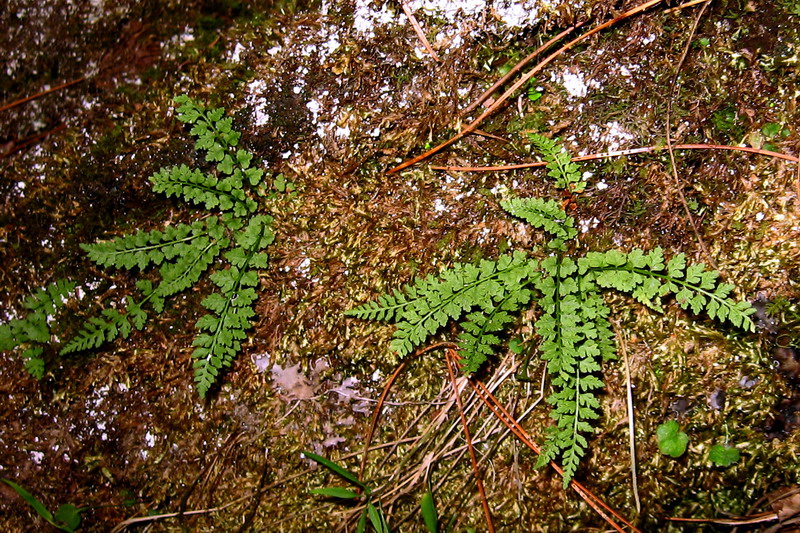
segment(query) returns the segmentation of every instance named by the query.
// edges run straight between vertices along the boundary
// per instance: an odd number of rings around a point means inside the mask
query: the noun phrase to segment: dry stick
[[[66,124],[60,124],[59,126],[44,132],[36,134],[24,139],[20,143],[13,146],[13,149],[4,154],[0,155],[0,159],[11,156],[13,154],[45,138],[67,128]]]
[[[568,34],[584,25],[585,21],[574,25],[568,28],[549,40],[548,41],[522,60],[500,79],[496,82],[473,102],[462,111],[462,115],[467,115],[493,94],[498,88],[504,84],[513,76],[523,68],[533,59],[545,51]]]
[[[187,511],[182,513],[177,512],[164,514],[130,518],[116,525],[110,533],[117,533],[125,529],[130,525],[159,520],[165,518],[172,518],[181,515],[186,516],[219,512],[248,499],[252,497],[255,493],[250,493],[235,499],[217,507],[198,510]],[[256,492],[264,493],[287,484],[291,481],[316,471],[310,467],[300,472],[295,473],[256,490]],[[375,451],[396,445],[395,441],[379,444],[371,447],[369,451]],[[341,460],[349,459],[358,455],[363,452],[353,452],[340,457]],[[412,437],[404,441],[409,442],[414,440]]]
[[[692,39],[699,24],[700,20],[711,0],[708,0],[702,7],[695,18],[679,62],[676,67],[667,101],[666,118],[666,143],[671,165],[671,175],[673,179],[675,187],[693,231],[704,254],[710,265],[716,270],[719,270],[715,260],[711,255],[705,242],[701,235],[696,222],[692,214],[685,197],[680,179],[677,170],[677,165],[672,144],[671,133],[672,135],[671,125],[672,103],[674,97],[678,86],[678,76],[688,54]]]
[[[796,169],[795,191],[796,195],[795,206],[795,212],[800,214],[800,165],[798,165]]]
[[[425,457],[423,468],[427,468],[429,464],[436,463],[453,455],[459,455],[452,462],[447,471],[442,475],[433,492],[437,491],[447,480],[450,474],[460,462],[462,457],[468,452],[468,445],[454,447],[458,434],[449,439],[448,435],[456,428],[459,422],[455,422],[443,433],[444,441],[439,447],[438,451]],[[383,486],[376,488],[374,492],[381,491],[381,500],[392,502],[409,490],[402,490],[403,486],[414,485],[420,476],[419,467],[412,472],[396,482],[392,489],[382,492]],[[494,418],[485,419],[483,424],[471,439],[472,445],[489,441],[490,438],[500,432],[498,426],[501,420]],[[481,404],[477,402],[473,402],[471,398],[478,398],[477,394],[473,392],[465,403],[464,414],[474,411],[469,417],[469,424],[475,423],[475,419],[480,415],[479,408]],[[496,388],[514,372],[514,367],[506,372],[495,376],[490,384],[491,389]],[[399,525],[406,521],[417,511],[411,510],[395,525]],[[403,462],[417,451],[412,449],[404,457]],[[477,462],[480,467],[488,458],[487,454]],[[466,481],[456,493],[462,493],[467,485]],[[510,431],[506,429],[505,434],[497,439],[498,443]],[[455,398],[448,403],[455,404]],[[489,424],[494,426],[486,430]],[[479,436],[483,433],[483,437]]]
[[[455,397],[462,423],[466,442],[468,445],[469,453],[473,468],[474,474],[489,532],[494,533],[495,529],[484,487],[482,478],[472,441],[470,436],[469,425],[464,412],[460,394],[459,393],[455,373],[453,369],[456,364],[456,351],[452,348],[447,348],[445,361],[453,388],[453,393]]]
[[[0,112],[10,109],[16,106],[41,97],[51,93],[87,80],[87,77],[82,77],[65,83],[52,88],[21,99],[10,103],[0,107]]]
[[[773,521],[780,520],[780,516],[775,512],[767,512],[745,518],[723,519],[705,519],[677,518],[671,517],[667,519],[676,522],[710,523],[724,525],[738,526],[741,525],[748,525]]]
[[[412,360],[430,351],[443,347],[448,348],[452,348],[456,346],[454,343],[442,342],[418,350],[404,360],[390,377],[387,382],[375,408],[369,430],[365,442],[359,474],[359,479],[363,479],[366,466],[369,448],[379,420],[383,405],[392,385],[405,367]]]
[[[427,158],[464,137],[475,130],[482,121],[492,114],[515,92],[537,73],[563,53],[589,37],[618,22],[646,10],[663,0],[651,0],[626,12],[611,20],[599,25],[571,41],[548,56],[517,81],[477,118],[457,134],[448,140],[416,157],[412,158],[389,170],[386,174],[392,174],[417,163]]]
[[[421,27],[413,13],[405,1],[401,1],[402,8],[409,20],[418,37],[428,52],[436,62],[441,61],[429,42]]]
[[[631,460],[631,473],[633,493],[637,514],[641,514],[641,507],[638,489],[637,467],[636,458],[635,437],[634,416],[632,390],[632,385],[629,361],[627,350],[627,343],[623,333],[620,329],[618,323],[612,322],[615,333],[619,339],[618,343],[623,356],[623,360],[626,380],[626,391],[627,409],[629,432],[629,449]]]
[[[525,430],[488,389],[478,380],[470,379],[470,383],[490,410],[503,421],[506,426],[529,448],[537,454],[542,454],[541,449],[533,441]],[[625,531],[602,511],[601,506],[611,514],[634,531],[640,533],[638,529],[584,486],[573,479],[569,483],[575,491],[602,517],[619,532]],[[550,464],[556,472],[563,476],[563,470],[555,463],[551,461]]]
[[[665,14],[669,14],[701,3],[707,0],[692,0],[684,4],[668,9],[664,11]]]
[[[447,451],[434,458],[435,461],[445,458],[456,453],[460,453],[459,457],[455,460],[448,470],[442,476],[435,486],[433,492],[437,491],[444,485],[450,473],[460,461],[467,448],[463,446],[458,448]],[[544,390],[546,374],[546,369],[543,370],[539,397],[518,417],[517,421],[522,421],[531,413],[544,397]],[[496,389],[515,371],[519,365],[518,363],[511,366],[506,374],[493,378],[494,383],[489,383],[489,389]],[[512,431],[499,417],[494,417],[497,421],[505,426],[503,433],[498,436],[495,441],[495,447],[499,445]],[[490,437],[495,435],[499,432],[495,427],[488,431],[484,439],[479,439],[477,432],[473,442],[488,441]],[[468,481],[464,481],[456,491],[457,495],[461,493],[467,488]],[[486,454],[477,462],[481,466],[490,459],[490,455]],[[401,521],[401,523],[409,518],[414,511],[410,511]],[[483,398],[476,394],[481,401],[486,402]]]
[[[727,145],[705,144],[679,144],[673,146],[673,150],[725,150],[751,153],[771,157],[796,163],[800,163],[800,157],[762,149]],[[537,161],[539,162],[492,166],[431,166],[432,170],[453,171],[484,172],[506,171],[542,167],[547,165],[547,161]],[[607,158],[655,152],[667,149],[665,145],[644,147],[572,157],[570,161],[577,162],[588,161]]]

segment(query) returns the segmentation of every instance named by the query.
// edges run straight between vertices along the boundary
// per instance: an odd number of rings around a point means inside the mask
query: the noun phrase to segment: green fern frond
[[[547,162],[548,176],[555,179],[557,188],[568,189],[569,191],[579,193],[584,191],[587,183],[581,179],[582,177],[579,167],[576,163],[572,162],[570,153],[565,150],[562,145],[553,140],[538,134],[529,134],[529,138],[538,151],[542,153],[543,159]]]
[[[42,357],[43,349],[41,346],[35,346],[27,349],[22,352],[21,356],[23,360],[26,371],[37,380],[44,378],[45,363]]]
[[[244,216],[255,211],[257,205],[253,199],[248,197],[241,187],[241,176],[237,179],[219,179],[214,176],[205,174],[198,170],[191,170],[186,164],[162,169],[152,175],[150,179],[154,191],[169,196],[181,197],[186,201],[204,206],[206,210],[217,209],[224,211],[232,210],[236,216]]]
[[[600,404],[594,392],[604,386],[597,376],[601,368],[599,361],[614,358],[613,334],[606,318],[609,311],[592,280],[576,279],[577,264],[569,258],[554,256],[541,263],[550,276],[541,280],[535,285],[543,295],[539,302],[544,314],[535,323],[536,332],[542,339],[541,358],[546,361],[553,391],[546,401],[555,407],[550,414],[557,424],[548,430],[546,442],[536,466],[544,465],[560,456],[564,473],[564,487],[572,479],[588,446],[585,434],[593,432],[592,421],[600,417]]]
[[[467,324],[474,324],[475,339],[471,339],[465,335],[462,340],[467,348],[462,363],[466,372],[471,372],[477,369],[486,357],[486,346],[496,344],[491,333],[496,325],[505,321],[509,310],[519,308],[530,295],[522,290],[523,286],[531,281],[537,262],[529,260],[521,251],[510,255],[502,256],[496,261],[482,260],[479,265],[458,264],[442,272],[439,279],[429,276],[403,288],[392,296],[384,295],[377,302],[363,305],[351,311],[350,316],[396,321],[397,327],[390,348],[402,356],[406,355],[453,319],[457,320],[465,313],[476,307],[484,311],[470,316]]]
[[[200,236],[184,249],[184,253],[173,263],[168,263],[162,266],[159,270],[162,280],[154,292],[154,296],[163,299],[183,291],[197,283],[200,278],[228,244],[228,239],[215,239],[208,236]]]
[[[51,314],[64,305],[65,300],[75,287],[75,283],[67,280],[59,280],[49,284],[45,288],[40,288],[25,298],[22,303],[23,307],[30,311],[38,313]]]
[[[51,338],[50,322],[55,320],[58,310],[64,306],[69,295],[75,288],[75,282],[63,280],[58,280],[28,295],[22,302],[22,306],[29,311],[25,317],[14,319],[5,324],[0,325],[0,351],[10,351],[22,349],[20,355],[28,372],[37,379],[41,379],[44,375],[43,344],[50,342]]]
[[[213,312],[199,319],[197,327],[201,332],[194,341],[194,363],[199,392],[204,397],[222,367],[229,366],[239,351],[254,312],[259,269],[267,267],[268,255],[259,251],[274,241],[270,216],[255,214],[258,206],[254,198],[262,194],[264,171],[253,166],[253,153],[238,147],[241,134],[232,128],[232,118],[225,118],[223,108],[208,109],[184,95],[176,98],[178,119],[192,125],[191,133],[196,139],[195,148],[206,152],[205,161],[215,162],[216,172],[206,173],[181,165],[161,169],[150,177],[153,191],[176,197],[218,213],[188,225],[171,226],[162,231],[141,231],[105,242],[83,246],[92,260],[103,266],[145,269],[156,265],[161,280],[139,279],[135,285],[143,295],[137,302],[127,296],[124,310],[105,309],[99,317],[89,319],[74,338],[61,350],[62,354],[95,348],[120,336],[127,337],[134,328],[142,329],[147,319],[146,304],[159,314],[165,309],[165,299],[196,285],[213,264],[224,258],[229,268],[221,268],[209,276],[219,290],[203,300],[203,305]]]
[[[60,351],[60,355],[64,355],[96,348],[106,342],[111,342],[119,336],[127,338],[133,327],[128,316],[115,309],[105,309],[101,311],[102,317],[92,317],[85,322],[79,331]],[[139,316],[141,310],[134,304],[134,315]]]
[[[659,299],[673,293],[678,304],[685,310],[691,310],[694,314],[707,313],[710,318],[729,322],[734,326],[750,331],[755,331],[755,325],[749,316],[756,311],[747,301],[737,301],[729,296],[735,286],[720,282],[718,272],[706,270],[704,263],[688,265],[684,254],[678,254],[665,264],[662,250],[658,248],[647,254],[637,249],[627,254],[616,250],[599,253],[590,253],[579,261],[580,272],[591,276],[598,285],[631,294],[635,299],[657,311],[663,310]]]
[[[519,310],[531,300],[532,292],[518,285],[517,287],[507,287],[505,296],[498,303],[492,303],[492,309],[487,311],[483,305],[480,310],[468,314],[465,321],[460,324],[462,331],[458,336],[459,353],[461,357],[461,370],[466,374],[472,374],[478,370],[501,342],[501,338],[497,335],[506,330],[509,324],[513,322]],[[523,280],[523,285],[527,284],[528,277]]]
[[[190,225],[182,224],[167,227],[162,231],[156,230],[147,232],[139,231],[133,234],[121,236],[108,241],[103,241],[92,244],[80,244],[81,248],[88,253],[90,259],[101,266],[130,269],[136,266],[142,271],[150,265],[159,265],[165,260],[170,260],[185,253],[190,246],[191,241],[206,234],[204,224],[199,221]]]
[[[534,227],[543,229],[555,237],[564,241],[574,239],[577,235],[574,219],[566,214],[556,201],[539,198],[514,198],[500,202],[504,210],[513,216],[523,219]]]
[[[223,367],[230,366],[241,348],[241,342],[246,336],[245,331],[251,327],[251,320],[255,313],[253,306],[257,298],[254,287],[258,285],[258,269],[266,267],[267,255],[259,252],[273,242],[274,235],[270,227],[272,220],[269,216],[257,216],[252,218],[247,226],[236,235],[237,246],[225,254],[231,263],[230,268],[215,272],[210,277],[219,290],[205,298],[201,304],[212,313],[202,316],[195,325],[200,332],[193,342],[195,349],[193,353],[196,384],[201,397],[205,397]]]
[[[353,317],[368,320],[376,320],[392,322],[399,316],[412,300],[416,298],[416,287],[407,285],[400,290],[394,290],[392,294],[380,295],[377,300],[373,300],[355,308],[345,312],[345,316]]]

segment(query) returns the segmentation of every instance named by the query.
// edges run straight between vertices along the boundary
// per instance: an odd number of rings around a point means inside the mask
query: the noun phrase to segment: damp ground
[[[109,531],[127,519],[157,515],[128,526],[133,531],[353,531],[357,512],[310,495],[309,490],[338,482],[301,455],[307,449],[357,470],[370,416],[387,378],[399,364],[388,348],[392,327],[345,318],[345,310],[450,265],[542,245],[542,236],[507,217],[497,203],[508,195],[560,197],[541,170],[480,172],[432,170],[434,166],[487,166],[534,161],[527,133],[558,136],[576,156],[665,144],[668,102],[674,143],[737,145],[797,156],[800,152],[798,94],[800,3],[714,1],[691,30],[700,7],[658,6],[614,26],[560,56],[480,127],[483,131],[396,175],[386,170],[450,137],[467,121],[460,111],[540,43],[577,22],[589,28],[622,12],[614,2],[409,2],[440,60],[432,60],[397,2],[132,2],[11,2],[1,15],[0,97],[5,104],[73,80],[71,86],[0,112],[0,275],[3,321],[23,314],[22,297],[56,279],[72,279],[80,289],[58,327],[68,334],[104,307],[117,305],[134,290],[135,276],[89,262],[79,244],[190,219],[198,213],[151,191],[147,177],[165,165],[198,163],[187,128],[175,119],[173,97],[184,93],[230,113],[244,141],[270,175],[292,183],[269,202],[277,236],[268,268],[261,273],[257,318],[241,354],[207,401],[199,400],[192,380],[191,345],[207,284],[174,300],[140,332],[91,352],[60,359],[55,338],[42,381],[28,376],[17,353],[0,354],[0,475],[27,488],[51,510],[68,501],[84,508],[82,531]],[[610,296],[620,348],[628,357],[634,409],[639,511],[634,506],[624,364],[606,364],[602,420],[577,479],[644,530],[683,529],[668,518],[724,518],[770,511],[796,518],[798,506],[769,502],[798,488],[798,350],[800,334],[800,175],[797,164],[771,156],[708,149],[675,151],[675,177],[666,151],[582,163],[588,189],[568,204],[581,229],[580,249],[656,247],[715,265],[741,298],[757,303],[759,330],[751,335],[685,313],[672,304],[662,316],[622,297]],[[423,531],[418,500],[430,482],[442,517],[457,530],[486,529],[441,354],[435,352],[410,364],[387,400],[365,476],[379,491],[393,531]],[[548,469],[534,470],[535,458],[472,396],[464,395],[496,525],[503,531],[595,530],[605,527],[602,519]],[[503,348],[480,375],[540,443],[549,418],[540,398],[541,363],[531,362],[532,383],[513,378],[521,356]],[[2,484],[0,518],[5,531],[25,531],[45,525],[29,506]],[[654,436],[659,423],[676,419],[691,438],[688,453],[676,461],[659,453]],[[741,450],[740,462],[724,469],[708,462],[708,449],[721,442]],[[523,322],[512,334],[535,347],[535,336]],[[688,41],[687,58],[675,72]]]

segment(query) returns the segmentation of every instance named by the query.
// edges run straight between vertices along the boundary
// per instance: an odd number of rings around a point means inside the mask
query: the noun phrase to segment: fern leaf
[[[124,235],[109,241],[104,241],[91,244],[81,244],[81,248],[88,253],[90,259],[101,266],[130,269],[136,267],[143,271],[148,265],[158,265],[165,261],[180,255],[190,246],[191,241],[203,235],[202,223],[196,223],[191,225],[182,224],[175,226],[169,226],[162,231],[157,230],[148,232],[140,231],[130,235]]]
[[[28,372],[37,379],[41,379],[44,374],[43,348],[41,344],[48,343],[51,339],[51,333],[49,323],[54,317],[59,309],[66,303],[68,295],[75,288],[75,283],[64,280],[59,280],[35,291],[23,300],[21,305],[30,312],[23,318],[14,319],[5,324],[0,325],[0,351],[10,351],[21,348],[21,357]]]
[[[511,287],[507,287],[506,294],[500,302],[493,304],[490,310],[485,309],[485,303],[481,306],[482,310],[467,314],[467,321],[461,323],[462,331],[458,337],[459,351],[461,358],[461,369],[466,374],[471,374],[477,371],[492,353],[501,340],[495,333],[504,331],[509,323],[513,322],[515,314],[521,307],[529,302],[532,295],[531,291],[518,285]]]
[[[543,229],[558,239],[569,240],[577,237],[577,232],[573,218],[566,215],[557,202],[552,200],[545,200],[541,198],[514,198],[500,202],[503,209],[511,215],[522,219],[535,227]]]
[[[749,331],[754,331],[755,326],[749,316],[756,311],[748,302],[738,302],[729,296],[734,286],[720,282],[718,271],[708,271],[703,263],[687,264],[685,254],[678,254],[665,264],[662,249],[658,248],[647,254],[637,249],[628,254],[615,250],[599,253],[590,253],[578,261],[580,273],[586,273],[600,286],[631,294],[637,300],[655,310],[662,311],[660,298],[671,293],[682,308],[697,314],[705,312],[713,319],[725,321]]]
[[[254,287],[258,284],[258,273],[253,268],[264,264],[265,256],[258,252],[273,242],[274,236],[270,227],[272,219],[266,216],[256,216],[251,219],[249,224],[234,237],[239,246],[228,253],[237,260],[229,268],[215,272],[209,277],[219,290],[205,298],[201,304],[212,313],[202,316],[195,326],[200,332],[193,342],[194,350],[192,356],[194,360],[195,379],[199,394],[204,398],[215,382],[218,375],[223,368],[231,365],[241,348],[241,341],[247,337],[245,331],[251,327],[251,320],[255,313],[253,306],[257,297]]]
[[[109,342],[115,339],[120,335],[127,337],[130,332],[132,327],[127,316],[114,309],[104,309],[102,312],[102,317],[93,317],[86,321],[75,337],[64,346],[59,353],[62,355],[96,348],[106,342]]]
[[[225,240],[219,241],[203,236],[193,241],[192,246],[185,249],[184,254],[174,263],[166,263],[160,270],[162,280],[154,292],[154,296],[163,299],[183,291],[197,283],[202,275],[220,254],[222,247],[227,244]]]
[[[554,255],[541,264],[549,276],[538,281],[535,285],[543,295],[539,302],[544,314],[534,324],[537,333],[542,339],[541,358],[546,361],[553,391],[546,400],[554,407],[550,414],[557,426],[548,430],[546,444],[536,465],[540,466],[561,457],[565,487],[572,479],[587,448],[587,441],[584,434],[593,431],[590,421],[599,417],[599,402],[593,392],[603,387],[602,381],[595,375],[600,371],[600,361],[614,357],[613,334],[606,318],[609,311],[598,291],[598,285],[592,276],[579,274],[580,266],[570,259]]]
[[[465,312],[478,306],[490,312],[506,295],[508,283],[513,282],[521,285],[532,277],[537,263],[528,259],[521,252],[516,252],[512,255],[500,257],[496,262],[485,260],[478,266],[466,264],[457,264],[442,273],[439,280],[429,277],[415,283],[407,293],[410,297],[403,307],[402,311],[396,313],[398,318],[397,327],[390,347],[401,356],[406,355],[440,329],[451,319],[457,319]]]
[[[407,286],[401,291],[396,290],[391,294],[380,295],[377,300],[370,301],[353,309],[346,311],[344,315],[366,320],[394,321],[401,314],[410,301],[406,296],[403,291],[410,292],[410,288]]]
[[[207,210],[218,209],[222,211],[232,211],[237,216],[243,216],[253,212],[257,208],[255,201],[248,197],[241,188],[234,188],[230,181],[220,180],[213,176],[204,174],[198,170],[193,170],[185,165],[163,168],[149,177],[155,192],[162,193],[168,196],[180,197],[189,202],[196,204],[202,204]]]
[[[76,283],[65,280],[57,280],[43,288],[37,289],[34,293],[23,300],[23,307],[35,312],[40,312],[46,315],[51,315],[55,313],[57,309],[63,306],[67,297],[74,290]]]
[[[35,379],[39,380],[44,377],[44,361],[42,357],[43,349],[41,346],[34,346],[23,351],[22,356],[25,368]]]
[[[577,164],[571,161],[571,156],[562,146],[553,140],[537,134],[529,134],[529,138],[538,151],[542,153],[543,159],[547,162],[548,176],[556,180],[556,187],[579,193],[585,189],[587,183],[581,179],[581,173]]]

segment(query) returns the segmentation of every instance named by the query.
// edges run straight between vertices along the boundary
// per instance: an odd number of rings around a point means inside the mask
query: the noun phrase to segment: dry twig
[[[453,137],[420,155],[406,161],[386,172],[392,174],[397,172],[424,160],[471,133],[488,117],[496,111],[521,87],[546,66],[566,51],[593,35],[625,19],[642,12],[661,2],[663,0],[649,0],[649,1],[618,16],[611,20],[601,24],[569,42],[540,62],[516,82],[479,116]]]

